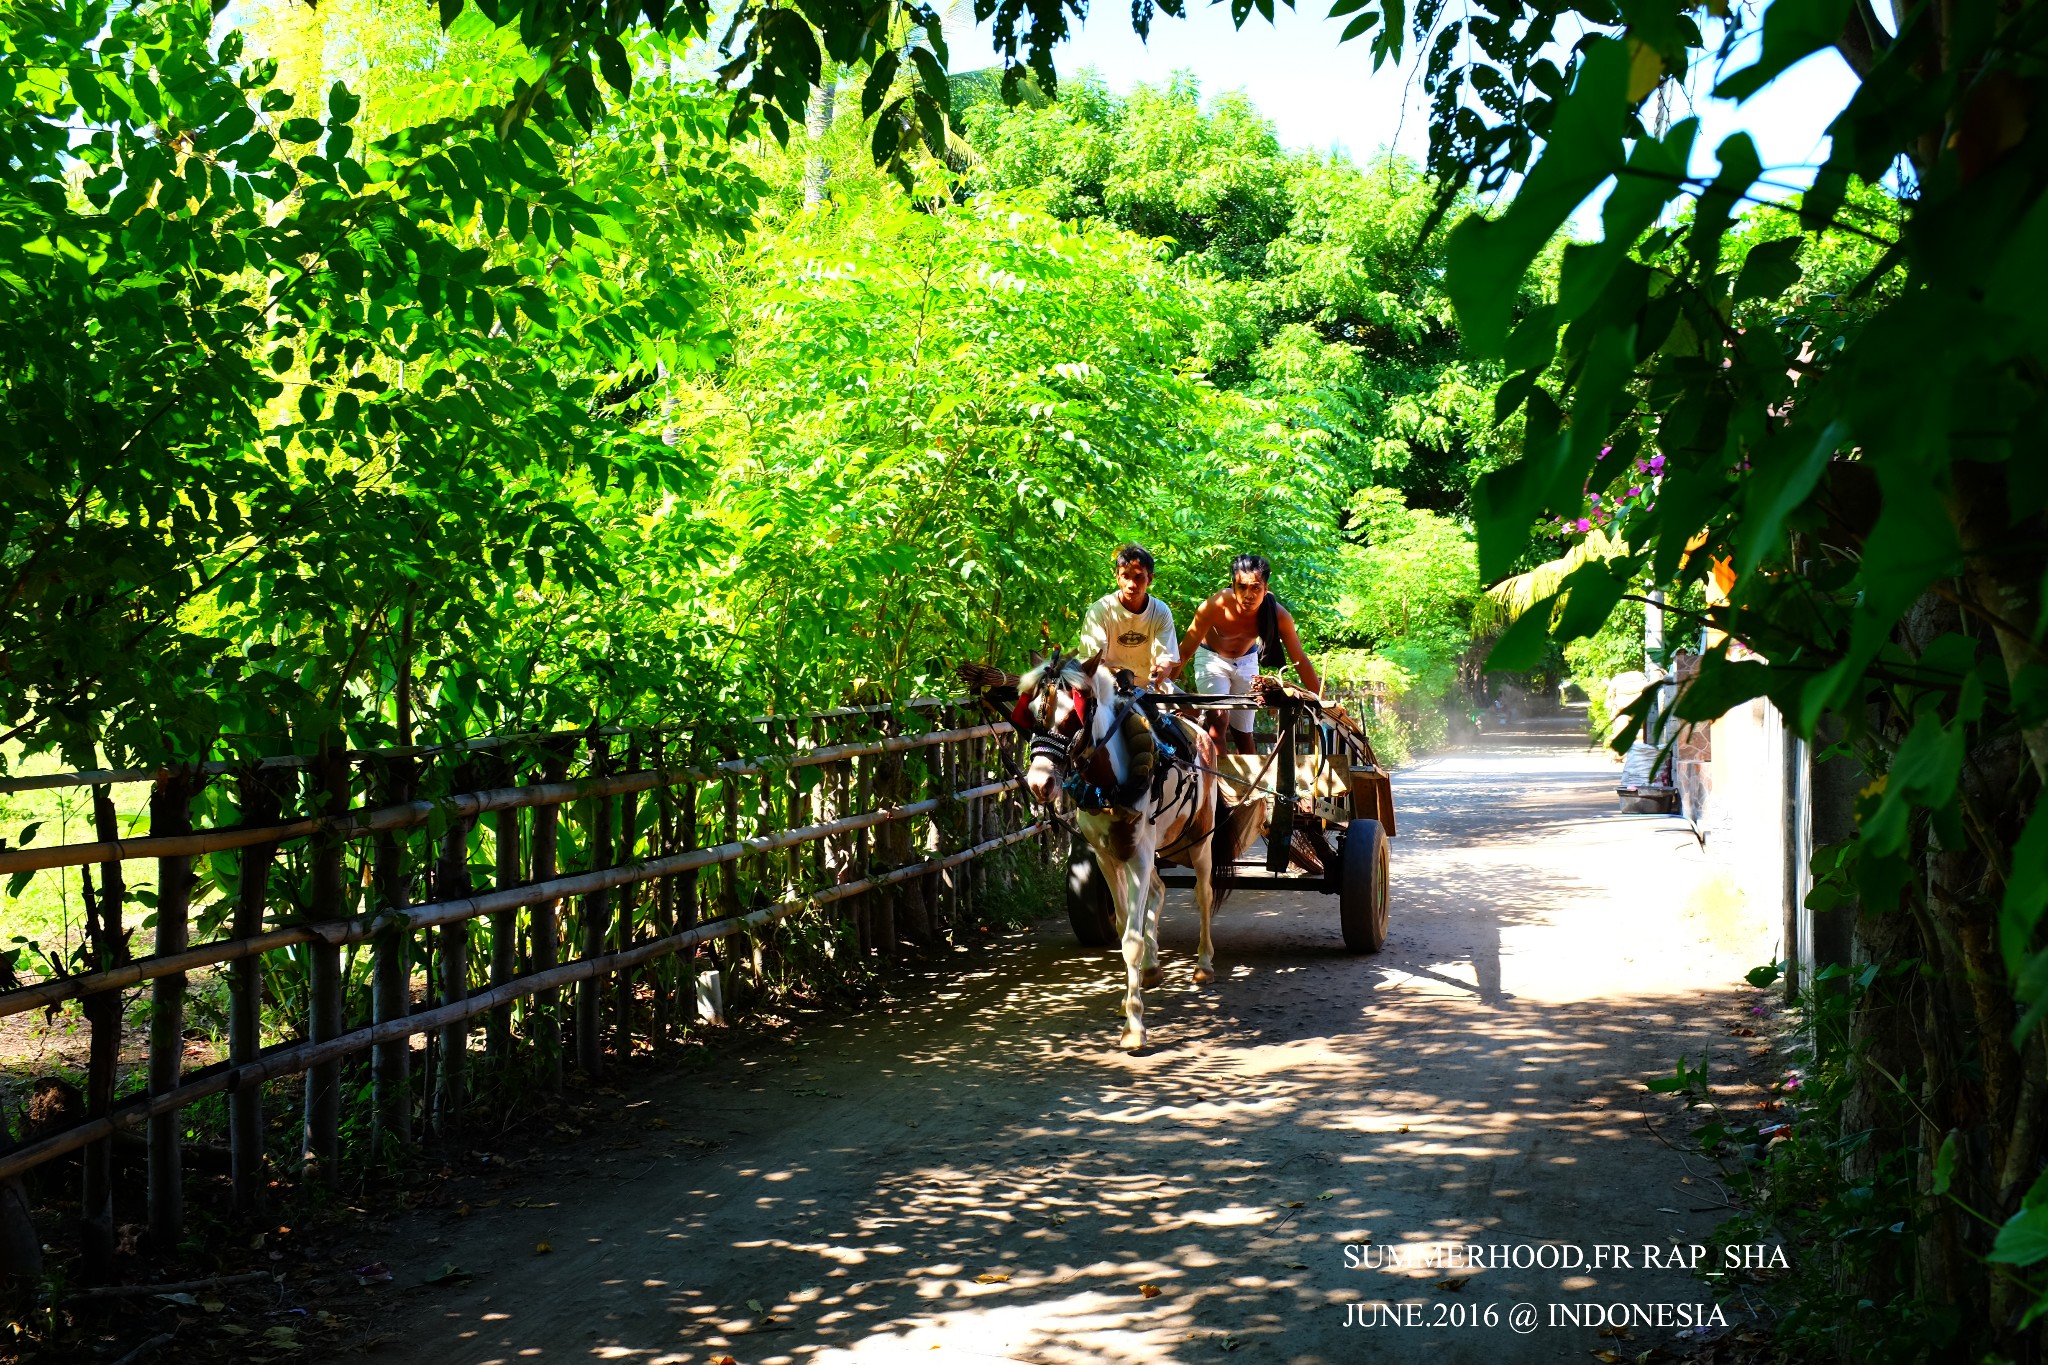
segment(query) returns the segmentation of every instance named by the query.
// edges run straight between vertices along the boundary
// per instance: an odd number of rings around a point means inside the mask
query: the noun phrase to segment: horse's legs
[[[1198,985],[1207,984],[1215,979],[1211,930],[1215,901],[1215,894],[1212,878],[1212,841],[1206,836],[1197,840],[1191,851],[1190,861],[1195,873],[1195,895],[1200,923],[1197,959],[1194,978]]]
[[[1163,973],[1159,966],[1158,949],[1159,927],[1162,923],[1166,889],[1155,865],[1144,900],[1150,931],[1145,934],[1146,952],[1142,983],[1147,989],[1163,984]]]
[[[1156,959],[1156,930],[1149,933],[1147,907],[1153,870],[1150,855],[1142,853],[1123,866],[1119,880],[1132,912],[1123,926],[1122,947],[1126,965],[1125,1024],[1120,1044],[1126,1051],[1137,1051],[1145,1046],[1146,1036],[1143,1018],[1143,978],[1148,952]]]

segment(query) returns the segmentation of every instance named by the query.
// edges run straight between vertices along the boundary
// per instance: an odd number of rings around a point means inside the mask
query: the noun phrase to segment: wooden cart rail
[[[662,1048],[698,1009],[696,970],[678,956],[807,913],[828,914],[813,935],[840,972],[975,925],[987,897],[988,856],[1046,833],[1019,796],[1013,727],[984,720],[969,700],[920,700],[636,733],[601,729],[143,771],[111,769],[11,780],[0,792],[83,786],[91,789],[96,841],[0,851],[0,874],[80,877],[89,929],[78,970],[0,993],[0,1017],[80,1000],[91,1038],[83,1122],[0,1155],[0,1181],[81,1151],[87,1259],[110,1253],[116,1220],[111,1139],[123,1126],[147,1127],[149,1227],[172,1245],[184,1230],[180,1109],[225,1094],[233,1195],[238,1209],[259,1208],[265,1192],[265,1083],[305,1075],[298,1161],[308,1179],[338,1180],[344,1106],[361,1102],[371,1159],[411,1141],[415,1115],[442,1137],[457,1134],[472,1080],[472,1035],[481,1020],[484,1064],[558,1087],[565,1057],[593,1077],[639,1042]],[[184,1040],[188,973],[226,966],[226,1060],[187,1071]],[[117,1098],[127,988],[150,984],[149,1058],[140,1094]],[[155,950],[128,956],[126,862],[156,861]],[[122,839],[110,786],[152,781],[148,835]],[[195,830],[193,802],[209,780],[233,784],[238,824]],[[262,1037],[263,1004],[284,990],[304,1008],[299,1036]],[[203,871],[228,934],[195,947],[189,941]],[[342,1058],[369,1051],[367,1096],[341,1085]],[[761,970],[779,939],[737,957]],[[410,1038],[428,1037],[417,1068]]]

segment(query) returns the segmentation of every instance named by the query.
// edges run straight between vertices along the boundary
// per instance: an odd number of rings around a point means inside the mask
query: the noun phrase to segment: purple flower
[[[1649,461],[1649,467],[1654,471],[1661,471],[1665,463],[1665,458],[1662,454],[1652,455]]]
[[[1642,492],[1641,486],[1632,486],[1628,492],[1628,496],[1632,498],[1640,496]]]
[[[1590,531],[1591,527],[1590,521],[1584,517],[1577,520],[1576,527],[1578,531],[1582,533]]]
[[[1601,495],[1597,493],[1590,494],[1590,502],[1596,506],[1601,502]]]

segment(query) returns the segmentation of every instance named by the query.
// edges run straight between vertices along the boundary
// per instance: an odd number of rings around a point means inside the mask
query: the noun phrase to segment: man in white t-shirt
[[[1128,669],[1140,686],[1156,686],[1181,658],[1172,614],[1167,604],[1149,593],[1154,571],[1153,555],[1136,543],[1127,543],[1118,550],[1114,561],[1118,589],[1096,600],[1085,612],[1080,639],[1080,652],[1084,657],[1099,653],[1111,667]]]

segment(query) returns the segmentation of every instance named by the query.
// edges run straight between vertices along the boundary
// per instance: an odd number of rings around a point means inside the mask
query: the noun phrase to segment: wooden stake
[[[411,933],[399,915],[409,901],[404,836],[388,832],[379,837],[375,846],[373,878],[380,912],[393,918],[372,940],[372,1021],[381,1024],[406,1017],[411,1007]],[[377,1045],[372,1056],[372,1099],[374,1115],[371,1133],[372,1161],[382,1161],[395,1149],[408,1145],[411,1139],[410,1040],[400,1039]],[[410,800],[411,760],[395,758],[384,763],[381,779],[387,801]]]
[[[83,1005],[90,1032],[85,1109],[89,1120],[105,1116],[112,1107],[122,1044],[122,998],[120,990],[107,990],[86,998]],[[97,1142],[83,1152],[82,1240],[86,1266],[95,1275],[110,1273],[115,1245],[111,1142]],[[87,927],[94,968],[102,971],[118,965],[128,957],[123,918],[125,887],[119,860],[102,863],[99,891],[95,897],[89,871],[82,872]],[[120,829],[108,785],[93,786],[92,799],[97,837],[103,842],[119,839]]]
[[[621,1059],[630,1059],[632,1052],[632,1022],[636,974],[630,970],[620,972],[615,979],[613,1052]],[[640,793],[626,793],[620,799],[620,824],[615,867],[635,862],[640,829]],[[616,950],[623,951],[633,947],[638,890],[635,885],[626,885],[618,893],[612,942]],[[641,755],[639,743],[634,740],[628,747],[627,771],[639,770]]]
[[[265,1207],[262,1096],[260,1086],[236,1091],[228,1098],[233,1200],[237,1212],[250,1213]],[[256,957],[236,961],[230,969],[229,1034],[230,1064],[239,1066],[253,1063],[260,1051],[261,963]],[[248,937],[262,932],[267,910],[268,880],[278,846],[266,843],[243,850],[240,860],[240,880],[233,924],[235,937]],[[238,800],[244,820],[274,821],[279,813],[279,801],[266,773],[245,775],[239,782]]]
[[[148,1130],[148,1188],[149,1226],[157,1245],[177,1247],[184,1229],[181,1149],[182,1125],[174,1114],[164,1114],[152,1120]],[[155,980],[150,1018],[149,1091],[154,1096],[176,1089],[182,1073],[184,1006],[188,979],[181,972]],[[193,879],[191,858],[166,858],[158,861],[156,954],[180,952],[189,944],[189,901]],[[190,801],[195,783],[183,770],[164,775],[151,792],[151,835],[189,833],[191,826]]]
[[[550,1093],[559,1093],[563,1082],[563,1056],[559,990],[547,990],[536,996],[533,1008],[531,1036],[540,1054],[540,1070],[543,1084]],[[559,959],[559,899],[537,902],[531,910],[531,951],[535,973],[554,969]],[[557,869],[560,807],[550,805],[536,808],[533,829],[532,877],[537,883],[553,879]],[[543,782],[560,782],[566,774],[567,762],[558,749],[550,753],[543,764]]]
[[[434,1121],[435,1133],[446,1139],[460,1133],[465,1095],[468,1028],[466,1020],[443,1025],[438,1034]],[[441,925],[437,932],[441,1003],[451,1006],[468,998],[469,924],[465,921]],[[471,822],[458,819],[444,834],[437,875],[436,895],[444,900],[468,895],[471,889],[467,846]]]
[[[576,1047],[578,1064],[585,1074],[593,1078],[603,1075],[600,1005],[606,993],[607,980],[601,975],[585,980],[577,989],[576,1010]],[[592,960],[604,955],[605,938],[610,926],[610,890],[600,889],[586,894],[582,899],[581,954]],[[613,796],[596,797],[588,841],[590,869],[597,870],[610,866],[614,839]],[[606,741],[594,741],[591,762],[593,776],[605,775],[607,760]]]
[[[333,1188],[339,1181],[340,1064],[338,1060],[319,1065],[308,1072],[304,1098],[304,1133],[300,1158],[305,1177]],[[340,946],[317,938],[309,944],[309,1039],[314,1042],[328,1041],[344,1032]],[[348,915],[342,839],[324,834],[313,841],[309,916],[317,923]],[[321,813],[334,814],[349,808],[350,765],[335,735],[333,747],[324,749],[312,772],[317,786],[316,804]]]
[[[521,836],[517,809],[500,811],[494,817],[495,885],[501,889],[523,884]],[[495,988],[511,980],[518,972],[518,911],[506,910],[491,915],[491,983]],[[486,1055],[501,1069],[512,1055],[511,1006],[507,1004],[489,1015],[486,1025]],[[501,777],[509,784],[514,774],[507,770]]]

